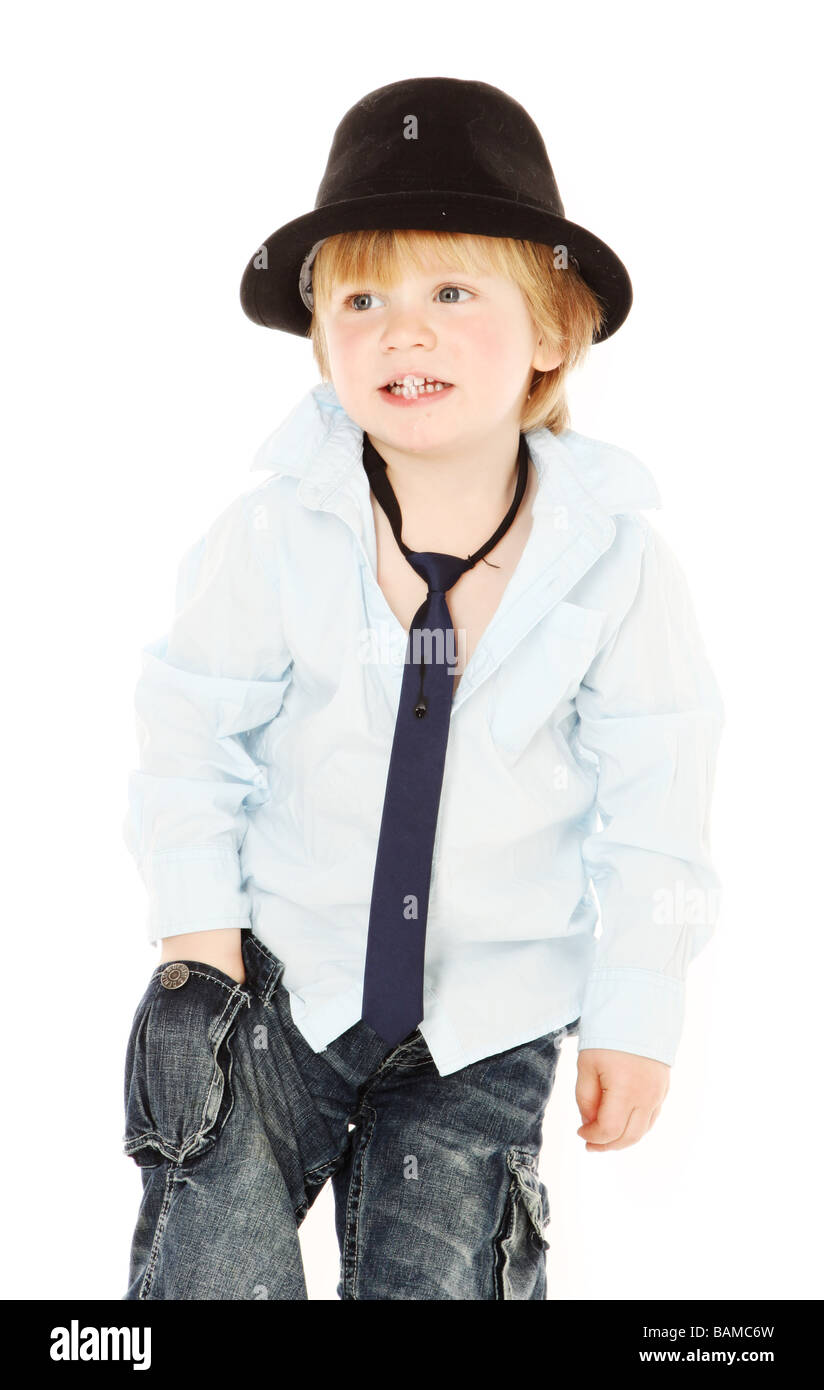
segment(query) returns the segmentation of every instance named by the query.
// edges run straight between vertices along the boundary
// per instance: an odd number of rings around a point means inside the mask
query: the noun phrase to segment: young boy
[[[723,708],[677,560],[641,511],[661,504],[652,476],[632,455],[569,430],[563,383],[570,368],[623,323],[632,302],[627,271],[604,243],[566,218],[539,131],[519,104],[486,83],[424,77],[372,91],[339,124],[314,211],[279,229],[248,263],[240,296],[254,321],[311,339],[324,382],[300,403],[254,461],[272,475],[229,505],[180,566],[175,619],[168,636],[147,646],[136,696],[142,745],[125,830],[150,894],[150,936],[162,953],[134,1019],[127,1053],[125,1150],[141,1167],[144,1189],[132,1251],[127,1299],[306,1299],[297,1228],[328,1177],[333,1183],[342,1299],[545,1299],[549,1197],[538,1171],[543,1121],[563,1037],[577,1033],[579,1133],[594,1153],[635,1144],[657,1119],[682,1028],[686,967],[713,932],[718,881],[709,858],[708,817]]]

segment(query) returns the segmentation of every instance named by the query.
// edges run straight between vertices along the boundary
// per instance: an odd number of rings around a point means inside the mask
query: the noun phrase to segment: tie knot
[[[410,552],[406,556],[409,563],[427,583],[430,592],[447,592],[468,569],[472,568],[475,562],[471,559],[467,559],[437,552]]]

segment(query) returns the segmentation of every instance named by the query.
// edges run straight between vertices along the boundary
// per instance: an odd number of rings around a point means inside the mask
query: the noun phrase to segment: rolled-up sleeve
[[[603,828],[583,839],[582,854],[600,905],[601,931],[582,1006],[577,1047],[624,1050],[672,1064],[683,1028],[688,964],[714,934],[721,884],[711,860],[709,821],[718,747],[725,716],[721,694],[705,652],[684,574],[668,545],[647,521],[634,598],[611,638],[589,668],[577,696],[577,738],[598,760],[597,808]]]
[[[252,753],[260,746],[259,733],[280,711],[291,676],[291,660],[283,639],[277,572],[266,505],[247,493],[230,504],[185,556],[178,570],[174,619],[168,634],[144,646],[135,694],[139,765],[128,777],[128,809],[122,832],[149,894],[148,930],[151,941],[188,932],[249,926],[251,914],[241,875],[240,852],[248,823],[246,811],[268,799],[267,770]]]

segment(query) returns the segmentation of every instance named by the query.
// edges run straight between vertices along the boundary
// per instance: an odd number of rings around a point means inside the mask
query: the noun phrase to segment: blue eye
[[[377,297],[368,292],[361,292],[349,296],[348,298],[344,300],[344,307],[350,306],[356,300],[363,300]]]
[[[343,308],[351,307],[357,312],[361,311],[356,306],[355,301],[361,301],[380,297],[371,292],[357,292],[347,297],[343,302]],[[455,291],[459,294],[473,295],[471,292],[455,285],[442,286],[437,292],[439,296],[446,291]],[[440,301],[446,303],[456,303],[461,301],[455,299],[447,301]]]

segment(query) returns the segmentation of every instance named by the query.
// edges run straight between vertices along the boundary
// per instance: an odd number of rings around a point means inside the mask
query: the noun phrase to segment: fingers
[[[621,1117],[614,1121],[603,1122],[600,1116],[594,1123],[582,1127],[578,1132],[587,1131],[581,1135],[587,1139],[586,1149],[602,1152],[629,1147],[643,1137],[649,1127],[649,1112],[634,1106],[630,1111],[622,1128],[617,1134],[615,1132],[621,1122]],[[601,1140],[590,1138],[588,1134],[616,1135]]]
[[[590,1145],[600,1148],[617,1143],[623,1136],[631,1115],[635,1112],[617,1092],[604,1089],[602,1093],[602,1099],[596,1115],[593,1119],[586,1121],[579,1127],[578,1132]]]
[[[580,1126],[577,1133],[586,1140],[586,1150],[601,1152],[626,1148],[638,1142],[650,1129],[661,1107],[657,1106],[653,1111],[638,1106],[632,1107],[627,1115],[619,1099],[615,1098],[612,1102],[603,1104],[596,1119]]]
[[[655,1060],[615,1051],[582,1049],[578,1056],[578,1081],[576,1087],[576,1102],[583,1118],[577,1132],[586,1142],[586,1149],[597,1152],[629,1147],[645,1135],[657,1118],[669,1087],[669,1068]]]

